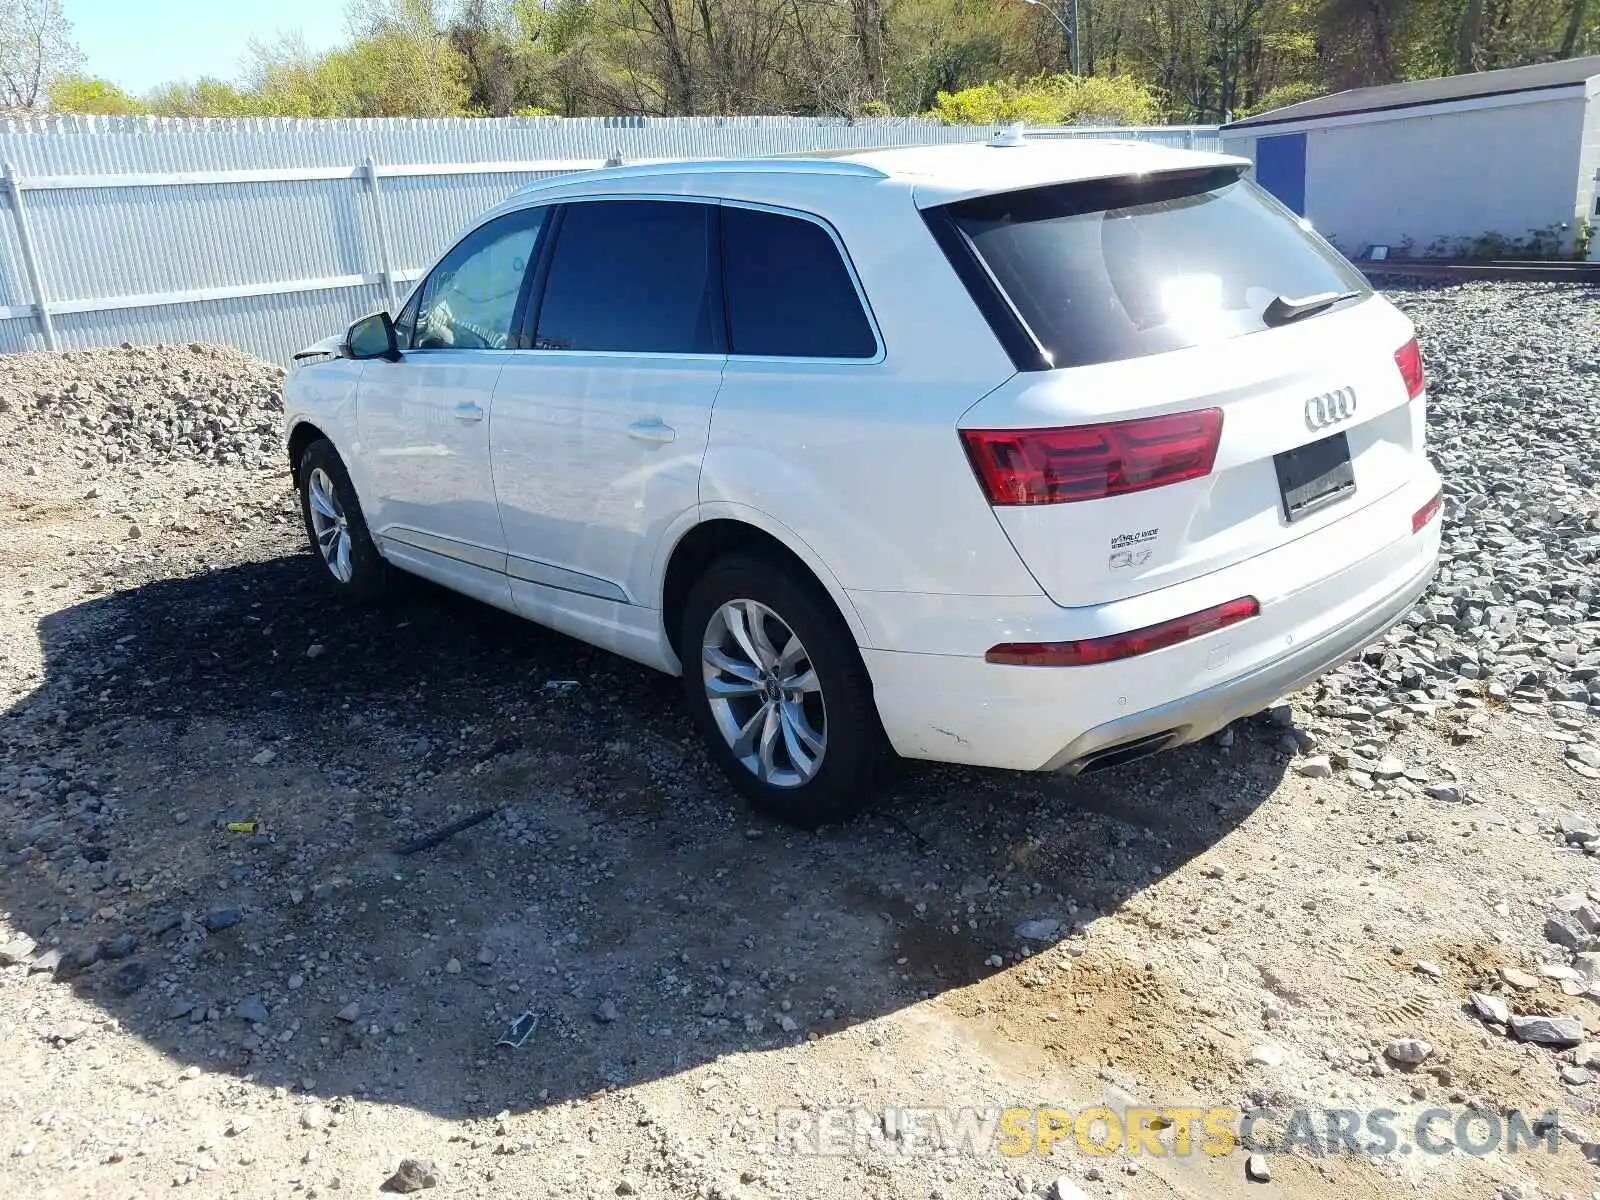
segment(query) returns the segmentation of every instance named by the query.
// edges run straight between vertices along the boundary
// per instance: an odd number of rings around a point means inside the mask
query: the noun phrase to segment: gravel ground
[[[1446,561],[1434,591],[1383,644],[1274,711],[1196,746],[1079,781],[906,764],[874,813],[850,826],[804,836],[756,821],[715,777],[679,711],[674,681],[423,584],[387,610],[352,615],[323,605],[276,450],[275,370],[214,346],[8,358],[0,387],[0,1177],[12,1191],[58,1196],[352,1194],[417,1187],[454,1195],[966,1198],[1600,1196],[1600,1008],[1600,433],[1600,299],[1592,289],[1470,283],[1394,293],[1418,323],[1433,385],[1431,439],[1446,482]],[[1066,1137],[1049,1154],[933,1153],[874,1114],[897,1106],[1107,1105],[1394,1109],[1401,1129],[1425,1108],[1559,1114],[1553,1152],[1325,1154],[1089,1156]],[[804,1156],[778,1135],[778,1109],[825,1105],[872,1113],[852,1153]],[[487,810],[488,819],[420,850],[414,839]],[[519,1047],[495,1044],[524,1012],[534,1027]]]

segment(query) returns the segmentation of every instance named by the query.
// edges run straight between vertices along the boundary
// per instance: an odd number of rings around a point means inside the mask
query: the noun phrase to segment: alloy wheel
[[[317,468],[310,475],[307,485],[307,496],[312,528],[317,547],[330,573],[341,583],[349,583],[353,575],[351,552],[351,536],[348,522],[331,477],[323,468]]]
[[[801,639],[777,613],[759,602],[736,598],[721,605],[709,620],[701,645],[702,673],[711,714],[736,759],[763,783],[782,788],[800,787],[815,777],[826,753],[827,715],[820,683]]]

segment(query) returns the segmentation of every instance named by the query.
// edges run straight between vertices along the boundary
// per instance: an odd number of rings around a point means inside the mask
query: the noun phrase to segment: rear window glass
[[[1062,184],[981,197],[951,205],[950,215],[1057,368],[1127,359],[1224,340],[1268,328],[1263,314],[1275,297],[1298,299],[1325,293],[1371,294],[1365,278],[1254,183],[1226,168],[1131,179]]]

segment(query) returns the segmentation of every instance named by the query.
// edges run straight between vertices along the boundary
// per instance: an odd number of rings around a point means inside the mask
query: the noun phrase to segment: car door
[[[488,421],[496,382],[512,351],[547,210],[536,208],[506,214],[473,230],[440,261],[407,304],[396,327],[402,350],[398,361],[368,361],[360,386],[357,408],[369,524],[392,560],[497,603],[510,604],[504,579],[505,541],[493,490]]]
[[[628,622],[603,604],[655,605],[650,582],[657,543],[671,521],[697,504],[699,473],[724,358],[724,332],[715,255],[716,206],[699,200],[598,199],[567,202],[557,219],[538,299],[531,307],[532,349],[515,352],[495,391],[491,424],[493,475],[506,537],[512,590],[520,609],[535,617],[629,653],[601,630],[552,617],[563,611],[603,625]]]

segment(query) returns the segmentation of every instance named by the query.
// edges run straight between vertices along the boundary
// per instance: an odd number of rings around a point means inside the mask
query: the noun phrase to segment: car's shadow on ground
[[[683,1071],[742,1049],[766,1049],[850,1026],[972,982],[1054,939],[1023,941],[1018,922],[1060,921],[1059,938],[1123,902],[1225,836],[1277,786],[1285,760],[1273,730],[1244,731],[1228,753],[1208,743],[1078,781],[908,764],[891,773],[878,811],[845,827],[797,835],[744,811],[696,747],[673,680],[422,584],[392,607],[356,613],[328,606],[305,557],[289,554],[105,595],[43,620],[44,681],[0,720],[0,833],[8,857],[0,898],[13,926],[66,957],[58,977],[171,1058],[329,1097],[367,1096],[454,1116],[520,1110]],[[429,831],[492,808],[493,817],[413,854],[397,851]],[[508,1023],[528,1011],[539,1025],[520,1049],[495,1045]]]

